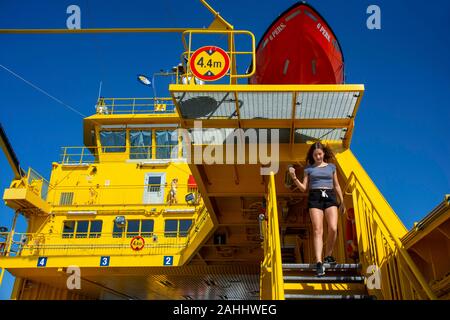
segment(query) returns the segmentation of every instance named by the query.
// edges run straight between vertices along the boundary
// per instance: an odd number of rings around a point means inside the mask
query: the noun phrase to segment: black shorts
[[[338,207],[335,191],[331,189],[313,189],[309,191],[308,204],[308,208],[315,208],[323,210],[329,207],[334,206]]]

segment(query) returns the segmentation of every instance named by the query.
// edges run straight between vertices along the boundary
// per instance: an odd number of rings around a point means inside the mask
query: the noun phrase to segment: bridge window
[[[103,152],[125,152],[126,140],[126,132],[123,130],[113,131],[109,131],[104,130],[100,131],[100,138]]]
[[[64,225],[63,229],[63,233],[62,237],[65,238],[73,238],[75,230],[75,225],[76,221],[65,221],[63,225]]]
[[[132,237],[137,236],[139,235],[140,221],[141,220],[129,220],[127,224],[127,232],[126,236],[128,237]]]
[[[122,238],[124,230],[125,230],[126,237],[130,238],[135,236],[150,237],[153,235],[154,221],[149,219],[144,220],[126,220],[126,224],[124,228],[121,228],[114,224],[113,233],[113,238]]]
[[[141,230],[140,230],[142,238],[143,237],[148,237],[152,236],[153,232],[154,225],[154,221],[152,220],[142,220],[141,223]]]
[[[76,234],[76,238],[87,238],[89,227],[89,221],[77,221]]]
[[[63,229],[62,238],[98,238],[101,236],[102,226],[102,220],[68,220],[63,222]]]
[[[102,221],[97,220],[95,221],[91,221],[90,224],[90,229],[89,238],[98,238],[101,236],[102,226]]]
[[[156,153],[156,159],[165,159],[178,158],[178,132],[175,130],[156,130],[156,142],[157,146]]]
[[[190,228],[192,224],[193,219],[169,219],[165,221],[165,237],[185,237],[188,235],[188,231]]]
[[[143,130],[130,130],[130,159],[152,159],[152,131],[148,130],[149,131]]]

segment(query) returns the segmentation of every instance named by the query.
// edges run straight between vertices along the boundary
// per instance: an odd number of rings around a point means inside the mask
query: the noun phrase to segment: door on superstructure
[[[144,188],[144,197],[143,202],[146,204],[150,204],[163,203],[164,201],[165,177],[165,173],[146,173],[145,177]]]

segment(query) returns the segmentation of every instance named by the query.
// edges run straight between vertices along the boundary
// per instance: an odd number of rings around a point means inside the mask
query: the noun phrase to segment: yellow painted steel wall
[[[74,197],[74,205],[78,205],[78,210],[92,210],[95,205],[111,206],[112,205],[134,205],[143,207],[143,199],[145,187],[145,174],[150,173],[165,173],[167,186],[165,188],[164,200],[167,200],[167,195],[170,189],[170,183],[174,178],[178,178],[178,201],[180,204],[184,203],[184,196],[187,192],[187,182],[190,172],[186,163],[173,163],[161,166],[158,165],[139,168],[137,163],[114,162],[91,164],[90,166],[77,168],[55,164],[51,175],[48,199],[53,206],[53,211],[58,210],[61,192],[75,192]]]
[[[42,234],[43,239],[38,244],[53,245],[70,243],[89,244],[100,244],[104,243],[115,244],[121,243],[121,239],[114,239],[111,235],[113,231],[115,217],[119,215],[125,216],[127,220],[139,219],[143,220],[152,219],[154,223],[154,232],[160,237],[164,232],[165,219],[196,219],[200,204],[195,206],[187,204],[184,199],[185,194],[189,192],[187,183],[190,172],[188,166],[184,163],[174,163],[161,167],[139,168],[136,163],[125,163],[113,162],[95,164],[96,170],[93,174],[93,166],[77,168],[54,164],[50,182],[50,186],[48,200],[52,207],[52,214],[48,216],[31,216],[29,220],[28,235],[37,233]],[[63,224],[65,220],[86,221],[102,220],[102,238],[71,239],[62,238]],[[154,204],[144,204],[145,179],[146,173],[166,173],[166,184],[163,197],[164,203]],[[170,183],[173,178],[178,178],[179,182],[177,192],[178,204],[167,206],[167,197],[170,191]],[[59,205],[62,192],[74,192],[73,205]],[[81,250],[71,251],[63,250],[63,254],[90,254]],[[82,212],[93,211],[97,214],[68,214],[69,211]],[[168,209],[177,210],[187,209],[191,212],[164,212]],[[22,252],[22,255],[33,255],[37,253],[29,250]],[[114,254],[116,250],[112,249],[107,253]],[[33,241],[39,241],[38,237],[34,237]],[[172,236],[169,240],[173,242]],[[54,254],[59,254],[55,250]]]

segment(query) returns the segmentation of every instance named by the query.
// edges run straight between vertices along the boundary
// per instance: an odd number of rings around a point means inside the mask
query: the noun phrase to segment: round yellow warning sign
[[[137,251],[141,250],[144,248],[145,244],[144,238],[140,236],[136,236],[131,239],[130,246],[132,250]]]
[[[230,67],[230,59],[227,53],[222,49],[218,47],[212,46],[206,46],[198,49],[193,53],[191,57],[189,62],[191,70],[195,77],[201,80],[208,81],[214,81],[219,79],[223,77],[228,71]]]

